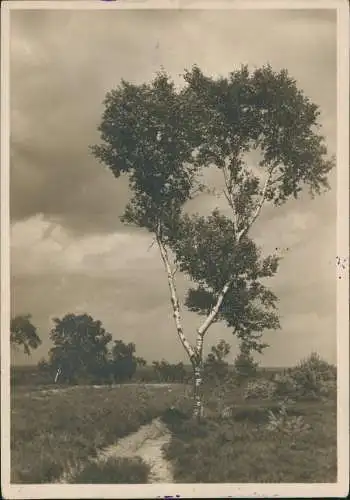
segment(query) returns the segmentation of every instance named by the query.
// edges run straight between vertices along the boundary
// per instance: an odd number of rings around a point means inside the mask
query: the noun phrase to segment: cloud
[[[35,275],[64,273],[68,274],[75,273],[85,273],[90,276],[104,276],[121,269],[126,272],[136,266],[149,268],[155,265],[160,266],[155,256],[155,248],[150,247],[153,238],[147,233],[132,234],[118,232],[100,235],[89,234],[85,236],[73,237],[63,226],[46,220],[40,215],[27,220],[14,223],[11,228],[11,234],[12,268],[14,273]]]
[[[148,248],[152,240],[148,234],[122,225],[119,218],[129,197],[126,178],[116,179],[89,154],[89,146],[99,141],[97,129],[101,117],[104,95],[123,78],[138,83],[149,81],[162,65],[177,83],[181,82],[180,74],[195,63],[212,75],[227,74],[245,62],[252,68],[269,62],[277,70],[285,66],[306,94],[320,106],[322,125],[331,154],[336,150],[336,25],[334,13],[327,11],[240,10],[220,11],[152,10],[136,11],[11,11],[11,176],[10,207],[12,224],[11,233],[12,313],[31,312],[43,338],[43,345],[32,357],[33,363],[49,349],[48,333],[52,316],[85,310],[97,318],[117,337],[136,342],[138,353],[150,360],[165,357],[172,361],[185,358],[175,333],[165,274],[156,247]],[[332,192],[313,201],[304,196],[277,209],[266,208],[252,233],[267,254],[278,248],[289,248],[271,285],[279,297],[283,331],[266,335],[272,346],[264,356],[264,365],[291,364],[314,348],[331,360],[335,361],[335,283],[334,279],[336,192]],[[207,212],[223,201],[203,195],[190,205],[194,211]],[[206,341],[206,348],[220,338],[232,341],[232,334],[222,325],[215,325]],[[192,339],[199,322],[198,315],[183,311],[186,329]],[[177,286],[182,299],[189,282],[179,274]],[[215,173],[209,172],[212,183],[218,182]],[[331,186],[335,185],[335,172],[331,177]]]
[[[119,217],[129,196],[126,179],[113,180],[112,174],[101,166],[89,153],[88,146],[99,141],[97,130],[103,108],[102,102],[106,92],[117,85],[122,77],[138,83],[150,80],[162,64],[175,80],[180,81],[180,74],[195,63],[211,74],[227,74],[242,63],[247,63],[252,67],[270,62],[276,69],[286,66],[307,94],[322,107],[322,121],[331,151],[335,150],[336,88],[336,33],[331,14],[315,12],[251,11],[150,11],[13,11],[11,15],[11,214],[12,220],[20,220],[43,212],[76,233],[115,231],[122,228]]]

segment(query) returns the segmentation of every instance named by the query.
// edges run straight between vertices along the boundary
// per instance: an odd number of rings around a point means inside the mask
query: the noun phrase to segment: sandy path
[[[149,483],[174,483],[171,464],[163,457],[162,446],[170,441],[171,436],[165,424],[159,419],[154,419],[151,423],[141,426],[139,430],[121,439],[116,443],[107,447],[99,452],[96,459],[93,459],[94,462],[98,461],[102,461],[112,457],[132,458],[139,457],[150,466],[150,470]],[[74,469],[66,472],[58,482],[63,483],[72,482],[71,478],[74,474]]]
[[[150,388],[160,389],[163,388],[170,388],[178,386],[184,384],[168,383],[125,383],[123,384],[99,385],[86,386],[82,385],[73,386],[69,387],[63,387],[44,389],[39,389],[25,393],[24,396],[28,397],[39,396],[37,397],[43,396],[48,394],[63,393],[78,391],[81,389],[106,389],[113,389],[127,387]]]

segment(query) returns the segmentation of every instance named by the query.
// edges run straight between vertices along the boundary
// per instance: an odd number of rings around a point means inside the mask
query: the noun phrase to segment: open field
[[[37,386],[41,387],[45,385],[53,385],[53,377],[47,373],[40,371],[37,366],[24,365],[22,366],[12,366],[10,373],[11,384],[15,387],[23,386],[30,387],[30,390]],[[132,382],[137,383],[160,383],[152,366],[149,365],[144,367],[138,367],[132,379]],[[274,374],[283,371],[285,368],[269,367],[265,367],[261,368],[258,368],[258,375],[269,378]],[[191,365],[184,365],[187,380],[191,382],[193,374]],[[233,367],[232,365],[228,367],[233,372]],[[84,382],[81,383],[83,386]]]
[[[185,483],[212,483],[216,482],[253,483],[292,483],[337,482],[336,421],[336,401],[326,402],[309,402],[297,403],[290,411],[291,416],[302,416],[305,422],[311,426],[308,433],[291,435],[267,432],[266,428],[268,409],[275,410],[277,404],[268,402],[237,404],[230,418],[223,419],[207,418],[198,428],[185,421],[168,424],[174,436],[165,450],[165,456],[173,463],[174,482]]]
[[[171,439],[164,446],[164,456],[172,466],[174,482],[336,482],[336,398],[325,401],[295,403],[288,411],[291,416],[302,416],[311,429],[305,434],[284,435],[268,432],[266,426],[269,410],[276,410],[278,404],[269,400],[249,402],[243,399],[240,389],[225,391],[224,404],[232,405],[232,413],[224,420],[219,414],[220,398],[213,390],[208,390],[205,399],[208,417],[197,427],[186,417],[190,406],[189,387],[183,385],[127,384],[121,386],[103,387],[85,387],[79,386],[54,390],[48,388],[32,390],[22,387],[12,391],[12,428],[11,436],[12,458],[12,483],[45,483],[58,481],[64,472],[80,463],[90,467],[76,477],[79,482],[141,482],[145,482],[148,472],[147,466],[139,461],[128,462],[126,458],[112,458],[102,466],[91,465],[87,460],[97,456],[100,450],[116,443],[119,439],[132,434],[161,415],[171,433]],[[172,419],[165,412],[171,405],[183,411]]]
[[[22,389],[12,391],[11,454],[12,465],[11,481],[15,483],[46,483],[53,482],[61,476],[65,469],[96,455],[98,449],[113,443],[119,438],[136,431],[140,426],[159,416],[168,406],[180,404],[186,390],[184,386],[158,386],[145,387],[141,385],[96,388],[90,387],[76,387],[55,391],[40,390],[30,391]]]

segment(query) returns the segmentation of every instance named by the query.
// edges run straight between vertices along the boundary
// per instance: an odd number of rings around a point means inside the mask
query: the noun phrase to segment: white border
[[[349,215],[349,8],[346,0],[314,0],[301,2],[296,0],[284,1],[214,1],[210,2],[170,0],[118,1],[62,1],[3,1],[1,13],[1,235],[1,391],[2,396],[1,427],[1,463],[2,493],[4,498],[19,499],[44,498],[163,498],[167,495],[180,498],[281,497],[307,498],[314,497],[347,497],[349,486],[349,341],[348,337],[349,313],[349,266],[349,229],[348,225]],[[10,93],[9,68],[9,47],[10,11],[19,9],[80,10],[135,9],[246,9],[322,9],[329,8],[338,10],[338,41],[337,56],[338,68],[337,173],[337,255],[347,262],[347,267],[342,273],[342,279],[337,279],[338,388],[338,482],[333,484],[189,484],[106,485],[20,485],[10,484],[10,386],[9,382],[10,352],[8,337],[10,318],[10,289],[9,240],[10,232],[9,209],[9,100]]]

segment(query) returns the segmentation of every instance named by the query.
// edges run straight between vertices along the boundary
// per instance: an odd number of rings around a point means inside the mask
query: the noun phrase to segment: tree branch
[[[232,175],[231,171],[228,175],[227,168],[228,170],[228,165],[226,165],[226,160],[223,168],[223,172],[225,184],[227,191],[223,190],[223,192],[228,202],[228,203],[232,210],[232,219],[234,230],[234,236],[237,237],[237,217],[233,196],[233,182]]]
[[[270,182],[273,171],[275,167],[275,165],[274,165],[268,170],[268,175],[265,181],[262,192],[261,197],[257,205],[254,213],[250,220],[245,227],[240,232],[238,236],[238,242],[240,241],[242,237],[246,234],[255,221],[259,215],[261,211],[263,205],[265,201],[268,188],[270,186]]]
[[[225,181],[228,192],[223,194],[227,195],[229,204],[233,211],[234,225],[234,229],[237,243],[238,245],[242,238],[248,231],[259,215],[262,207],[266,198],[267,190],[270,184],[271,176],[276,165],[273,165],[269,170],[268,175],[265,181],[260,200],[252,217],[246,227],[237,234],[236,231],[236,220],[235,218],[236,214],[232,196],[232,182],[227,176],[226,167],[223,168]],[[224,285],[218,297],[215,305],[203,323],[198,329],[197,332],[198,336],[202,338],[202,342],[205,334],[208,329],[214,321],[217,316],[223,301],[232,284],[232,278],[229,278]]]
[[[152,248],[154,244],[156,239],[154,238],[147,249],[147,252]]]
[[[170,292],[173,311],[173,315],[175,322],[178,336],[192,363],[196,361],[197,357],[195,349],[193,347],[186,338],[183,331],[181,320],[179,300],[178,300],[174,277],[175,272],[171,268],[167,251],[162,241],[160,227],[160,223],[158,223],[156,238],[157,242],[167,275],[168,279],[168,283]]]
[[[219,311],[223,301],[232,283],[232,279],[229,279],[224,285],[217,299],[217,301],[215,305],[207,317],[204,322],[197,331],[198,335],[205,337],[204,336],[204,335],[215,319]]]

